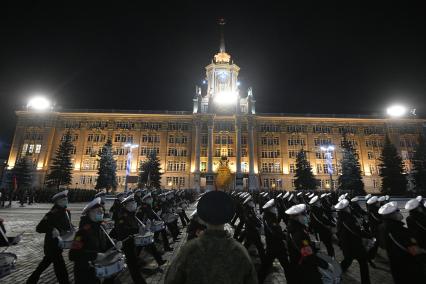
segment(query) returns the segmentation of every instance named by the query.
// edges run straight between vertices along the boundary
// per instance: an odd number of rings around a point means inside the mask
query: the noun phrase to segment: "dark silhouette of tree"
[[[396,195],[401,195],[407,193],[407,181],[406,177],[404,173],[404,167],[402,159],[398,153],[396,148],[391,142],[389,136],[386,136],[380,159],[380,175],[382,179],[382,186],[381,190],[383,194]]]
[[[150,188],[154,188],[158,189],[161,188],[161,175],[162,175],[161,171],[160,162],[155,153],[152,153],[148,155],[147,160],[146,160],[141,164],[139,174],[139,179],[138,183],[139,187],[143,187],[145,185]]]
[[[101,189],[105,188],[108,193],[110,189],[111,190],[115,191],[117,186],[116,169],[116,161],[113,156],[112,145],[111,139],[108,139],[104,146],[102,147],[101,152],[99,156],[99,165],[97,182],[95,188],[97,189]]]
[[[361,174],[361,169],[357,155],[355,150],[344,134],[342,144],[342,157],[341,162],[342,174],[338,177],[339,190],[351,191],[351,195],[365,195],[364,185]]]
[[[295,183],[295,189],[298,190],[312,190],[316,189],[317,185],[317,181],[314,177],[311,166],[308,160],[307,161],[306,153],[307,152],[302,149],[298,152],[296,159],[295,180],[294,185]]]
[[[52,161],[48,175],[46,177],[46,183],[50,186],[54,187],[58,190],[61,185],[70,185],[72,181],[72,174],[73,166],[71,160],[71,154],[73,150],[73,144],[71,140],[71,136],[70,132],[66,132],[56,152],[55,158]]]

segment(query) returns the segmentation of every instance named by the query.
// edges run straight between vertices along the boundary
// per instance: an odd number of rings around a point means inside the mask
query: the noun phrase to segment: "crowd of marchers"
[[[162,256],[167,251],[172,251],[174,243],[178,242],[183,229],[190,221],[184,210],[194,201],[195,196],[193,191],[187,190],[164,191],[158,190],[137,189],[132,191],[118,193],[111,208],[105,208],[106,191],[99,191],[92,201],[84,207],[78,228],[72,224],[70,212],[67,208],[68,202],[68,191],[59,192],[52,197],[53,206],[36,227],[36,232],[45,234],[44,245],[44,257],[33,273],[28,278],[27,283],[37,283],[43,272],[52,264],[58,283],[70,283],[69,277],[64,260],[64,250],[67,250],[69,259],[74,263],[74,283],[114,283],[115,279],[127,268],[134,283],[146,283],[144,276],[141,272],[144,265],[143,254],[151,254],[159,267],[166,263]],[[155,270],[151,273],[160,272]]]
[[[27,283],[37,283],[44,270],[53,263],[58,283],[70,283],[63,257],[68,257],[74,264],[74,283],[112,283],[127,268],[134,283],[146,283],[142,269],[144,265],[143,255],[151,254],[159,267],[166,262],[161,255],[166,251],[171,251],[181,235],[182,229],[186,227],[188,241],[172,261],[165,276],[165,283],[221,283],[225,284],[248,283],[263,283],[271,271],[274,260],[278,260],[283,269],[287,283],[340,283],[345,272],[355,259],[359,264],[361,283],[370,283],[371,268],[376,268],[375,260],[379,247],[387,252],[392,276],[395,283],[424,283],[426,262],[426,206],[421,195],[402,204],[408,212],[405,223],[397,202],[386,196],[351,197],[347,194],[295,191],[288,192],[276,191],[256,193],[211,191],[203,194],[196,199],[197,194],[190,190],[158,190],[138,189],[125,193],[118,193],[111,208],[105,208],[106,191],[99,191],[93,200],[84,207],[78,228],[73,226],[68,208],[68,191],[63,191],[52,196],[53,206],[36,227],[36,231],[45,234],[44,247],[44,258],[28,279]],[[195,201],[197,208],[188,219],[185,209]],[[253,266],[253,256],[249,256],[249,252],[257,251],[256,255],[260,260],[260,266]],[[338,260],[335,255],[336,248],[341,250],[343,258]],[[232,233],[224,228],[227,223],[234,228]],[[2,245],[8,245],[6,237]]]

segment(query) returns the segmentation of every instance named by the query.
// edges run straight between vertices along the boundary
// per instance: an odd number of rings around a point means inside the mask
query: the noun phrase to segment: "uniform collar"
[[[206,229],[203,234],[203,236],[210,237],[224,238],[228,237],[228,232],[225,230],[212,230]]]

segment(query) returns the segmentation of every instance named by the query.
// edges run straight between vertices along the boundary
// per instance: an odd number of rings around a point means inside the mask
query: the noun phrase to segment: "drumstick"
[[[109,240],[113,245],[115,248],[116,245],[114,241],[113,240],[106,231],[103,227],[104,226],[100,226],[102,230],[105,234]]]

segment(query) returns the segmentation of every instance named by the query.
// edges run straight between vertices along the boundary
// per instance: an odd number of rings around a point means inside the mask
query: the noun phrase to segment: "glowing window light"
[[[214,99],[217,104],[224,105],[228,105],[236,103],[238,96],[239,95],[235,92],[225,91],[223,92],[217,93],[214,98]]]

